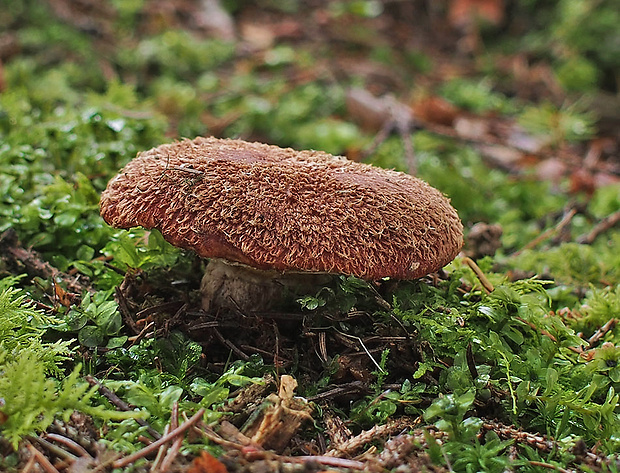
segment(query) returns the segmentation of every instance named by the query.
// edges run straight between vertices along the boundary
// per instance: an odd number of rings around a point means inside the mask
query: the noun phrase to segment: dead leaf
[[[260,407],[250,418],[242,430],[243,434],[250,438],[251,442],[264,448],[279,452],[283,451],[304,421],[312,419],[311,414],[312,408],[305,399],[294,397],[294,391],[297,386],[297,381],[289,375],[282,375],[278,394],[270,394]]]
[[[229,473],[225,465],[206,451],[202,451],[200,457],[196,457],[187,471],[187,473]]]
[[[460,28],[481,21],[494,25],[499,25],[504,19],[505,8],[503,0],[452,0],[449,7],[448,18],[451,25]]]
[[[452,126],[459,113],[459,109],[455,106],[441,97],[435,96],[429,96],[421,99],[412,104],[412,108],[414,113],[415,118],[428,123],[433,123],[448,126]]]

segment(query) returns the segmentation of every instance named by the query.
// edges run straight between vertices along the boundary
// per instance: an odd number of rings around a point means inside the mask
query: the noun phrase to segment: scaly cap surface
[[[207,258],[221,258],[259,268],[286,271],[307,271],[348,274],[369,280],[391,277],[399,279],[414,279],[439,269],[453,259],[459,252],[463,242],[462,225],[455,210],[440,192],[419,179],[403,173],[354,162],[319,151],[297,151],[259,143],[200,137],[161,146],[139,154],[108,185],[101,198],[101,214],[107,223],[118,228],[142,227],[159,230],[167,241],[176,246],[192,250]]]

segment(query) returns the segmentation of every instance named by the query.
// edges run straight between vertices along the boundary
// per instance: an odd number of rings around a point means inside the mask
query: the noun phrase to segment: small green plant
[[[0,282],[0,411],[6,420],[0,424],[0,435],[6,438],[16,448],[21,438],[43,431],[58,417],[67,420],[75,409],[102,419],[119,419],[131,417],[133,413],[119,413],[102,405],[92,404],[92,398],[97,390],[79,379],[81,368],[78,364],[69,376],[64,377],[61,363],[70,360],[72,340],[59,341],[52,343],[43,341],[43,337],[49,328],[59,327],[60,320],[34,309],[16,289],[11,287],[20,278],[4,278]]]
[[[502,94],[493,90],[493,85],[487,78],[480,81],[475,81],[464,79],[453,79],[442,86],[442,95],[448,100],[458,106],[475,112],[496,111],[510,112],[514,109],[509,100]]]
[[[613,285],[620,283],[620,251],[620,235],[615,234],[605,241],[597,242],[593,245],[586,245],[570,242],[561,244],[545,251],[537,250],[526,250],[515,258],[506,262],[512,268],[518,267],[523,270],[551,276],[559,283],[580,287],[586,289],[589,285],[598,283],[603,280]]]
[[[201,408],[207,409],[204,416],[205,422],[215,422],[225,414],[217,409],[229,398],[231,387],[238,388],[252,383],[259,384],[263,382],[262,378],[251,376],[248,369],[251,364],[236,362],[228,370],[212,382],[200,376],[185,376],[176,379],[153,370],[138,369],[139,374],[132,372],[132,379],[120,380],[108,380],[104,382],[105,386],[117,392],[121,397],[134,406],[144,416],[148,416],[150,426],[162,432],[169,421],[173,403],[178,402],[180,410],[195,411]],[[113,423],[103,442],[111,446],[115,449],[133,453],[136,449],[136,438],[145,431],[132,418]],[[177,333],[177,338],[183,336]]]
[[[111,291],[100,291],[94,294],[86,293],[82,299],[79,306],[73,306],[66,314],[64,318],[64,324],[55,328],[59,330],[65,330],[71,332],[77,332],[80,344],[92,348],[104,345],[108,348],[114,348],[123,345],[128,338],[124,336],[117,336],[122,326],[122,319],[116,302],[110,299]]]
[[[371,373],[376,377],[376,381],[372,384],[376,395],[379,395],[382,390],[385,380],[388,374],[387,368],[387,364],[390,352],[390,349],[384,349],[381,354],[381,358],[376,370]]]
[[[583,306],[575,308],[582,314],[581,316],[567,320],[575,330],[583,333],[585,338],[589,338],[593,332],[603,326],[613,318],[617,318],[620,313],[620,283],[614,287],[609,287],[601,288],[591,287],[583,301]],[[617,333],[615,329],[612,333],[615,335]]]
[[[445,443],[444,450],[446,457],[441,459],[450,461],[450,465],[456,471],[480,471],[499,472],[504,471],[510,465],[514,465],[514,462],[510,461],[505,452],[513,441],[502,441],[491,431],[482,443],[477,437],[482,425],[482,419],[466,414],[472,409],[476,394],[474,390],[470,390],[460,395],[452,394],[443,395],[436,399],[424,413],[424,418],[427,422],[435,421],[434,425],[441,431],[447,433],[450,441]]]
[[[48,328],[56,326],[60,323],[59,319],[45,314],[38,310],[34,309],[32,303],[26,301],[26,296],[13,286],[22,278],[18,277],[8,277],[0,280],[0,350],[2,350],[4,362],[14,361],[22,351],[34,354],[45,371],[49,373],[60,374],[58,363],[68,360],[73,340],[58,341],[53,343],[43,341],[43,337]]]
[[[460,395],[450,394],[441,396],[435,400],[429,408],[424,412],[424,419],[428,422],[437,419],[435,424],[438,429],[445,432],[453,439],[463,441],[470,440],[479,432],[482,422],[480,419],[473,417],[466,417],[466,413],[470,410],[475,399],[475,391],[470,390]]]
[[[134,270],[141,269],[145,270],[155,267],[168,267],[173,266],[181,261],[181,251],[170,244],[164,238],[158,230],[147,231],[140,229],[135,229],[129,232],[123,230],[116,232],[102,250],[103,254],[113,258],[114,263],[121,268]]]
[[[0,365],[4,368],[0,377],[0,411],[6,419],[0,426],[0,433],[16,448],[23,437],[44,431],[55,419],[61,418],[66,422],[74,411],[78,410],[91,416],[106,420],[114,419],[118,420],[138,416],[136,412],[120,412],[102,405],[93,405],[92,399],[97,390],[96,386],[92,388],[80,378],[81,365],[77,365],[71,374],[60,382],[45,375],[45,367],[38,354],[30,350],[22,350],[17,358],[12,358],[4,349],[0,349]]]
[[[596,130],[595,125],[596,120],[592,114],[586,111],[580,111],[576,105],[567,106],[558,108],[549,103],[539,105],[526,107],[518,119],[519,124],[526,130],[538,135],[543,135],[548,137],[550,145],[557,146],[567,142],[585,140],[593,136]]]
[[[190,77],[196,74],[213,68],[232,58],[234,53],[234,43],[217,40],[199,40],[188,32],[180,30],[167,30],[160,34],[143,39],[136,48],[122,50],[119,55],[119,62],[129,70],[146,74],[149,69],[158,70],[159,74],[182,79]]]

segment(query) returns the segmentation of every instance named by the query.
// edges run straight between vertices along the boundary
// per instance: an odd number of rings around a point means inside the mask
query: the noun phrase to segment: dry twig
[[[603,233],[609,230],[620,223],[620,210],[613,213],[605,218],[600,222],[589,232],[578,237],[576,241],[581,244],[589,244],[593,243],[596,238]]]
[[[11,267],[16,267],[16,275],[25,272],[32,277],[39,277],[46,280],[50,280],[54,282],[61,282],[66,286],[68,290],[76,294],[80,294],[85,290],[92,290],[89,285],[87,276],[74,277],[62,272],[44,260],[42,256],[37,252],[22,246],[15,230],[11,228],[0,234],[0,250],[1,258]]]
[[[57,469],[52,464],[40,451],[30,444],[28,444],[27,447],[32,456],[36,461],[43,469],[47,473],[59,473]]]
[[[123,411],[130,411],[134,409],[131,406],[121,399],[112,391],[91,375],[87,375],[85,378],[91,386],[97,386],[100,394],[107,398],[109,401],[119,409]],[[159,439],[161,436],[157,431],[149,426],[147,422],[140,418],[136,418],[135,421],[140,425],[147,428],[148,433],[155,439]]]
[[[352,436],[352,432],[348,428],[343,420],[329,409],[324,409],[323,422],[326,432],[329,437],[332,450],[339,450],[341,446],[348,442]]]
[[[613,329],[618,322],[619,319],[613,318],[608,321],[593,334],[588,340],[589,345],[588,348],[589,349],[593,348],[609,331]]]
[[[495,421],[485,421],[482,426],[482,429],[495,432],[499,436],[506,439],[513,439],[519,443],[525,443],[541,451],[546,452],[553,450],[555,447],[555,442],[546,438],[545,436],[533,434],[514,427],[505,425]]]
[[[179,452],[182,445],[183,437],[179,436],[173,441],[172,445],[164,457],[159,470],[163,473],[169,471],[173,462],[178,455]],[[173,430],[178,428],[178,402],[176,401],[174,402],[172,411],[171,416],[170,429]]]
[[[80,456],[86,456],[93,458],[88,451],[78,443],[71,439],[62,435],[53,433],[47,433],[46,436],[47,439],[55,441],[64,445],[73,451]]]
[[[224,337],[218,329],[214,327],[213,332],[216,337],[218,341],[228,348],[244,361],[249,361],[250,357],[234,344],[229,340]]]
[[[346,468],[362,470],[366,468],[366,464],[361,462],[347,459],[324,455],[297,456],[295,457],[279,455],[273,452],[265,450],[236,430],[232,424],[226,424],[235,431],[237,442],[225,439],[216,433],[210,428],[203,425],[194,427],[195,431],[206,437],[213,442],[217,444],[239,453],[248,461],[271,460],[279,463],[300,464],[317,464],[338,468]]]
[[[489,294],[495,290],[493,285],[479,267],[471,258],[466,256],[462,259],[467,265],[474,272],[476,276],[479,280],[483,287],[486,293]]]
[[[386,424],[376,426],[368,430],[362,432],[356,436],[350,439],[339,446],[328,451],[325,456],[348,456],[353,454],[362,448],[367,444],[378,439],[384,439],[389,436],[400,432],[405,429],[411,428],[420,423],[420,418],[402,417],[388,421]]]
[[[538,466],[543,468],[552,469],[558,471],[562,473],[574,473],[574,470],[569,470],[559,467],[559,466],[548,463],[536,461],[529,461],[529,464],[533,466]]]
[[[560,221],[553,227],[549,228],[540,234],[535,238],[526,244],[522,249],[518,250],[510,255],[511,257],[515,257],[521,254],[525,250],[532,249],[542,242],[561,232],[572,220],[573,218],[578,212],[577,208],[572,207],[567,210],[564,214]]]

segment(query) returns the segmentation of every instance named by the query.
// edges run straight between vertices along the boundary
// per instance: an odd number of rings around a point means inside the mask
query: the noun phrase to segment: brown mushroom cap
[[[297,151],[259,143],[201,137],[161,146],[139,154],[108,185],[101,198],[101,214],[107,223],[118,228],[142,227],[159,230],[167,241],[176,246],[193,250],[202,257],[221,258],[258,268],[282,271],[305,271],[347,274],[370,280],[383,278],[414,279],[437,270],[451,261],[459,252],[463,242],[462,225],[456,212],[440,192],[419,179],[403,173],[354,162],[319,151]]]

